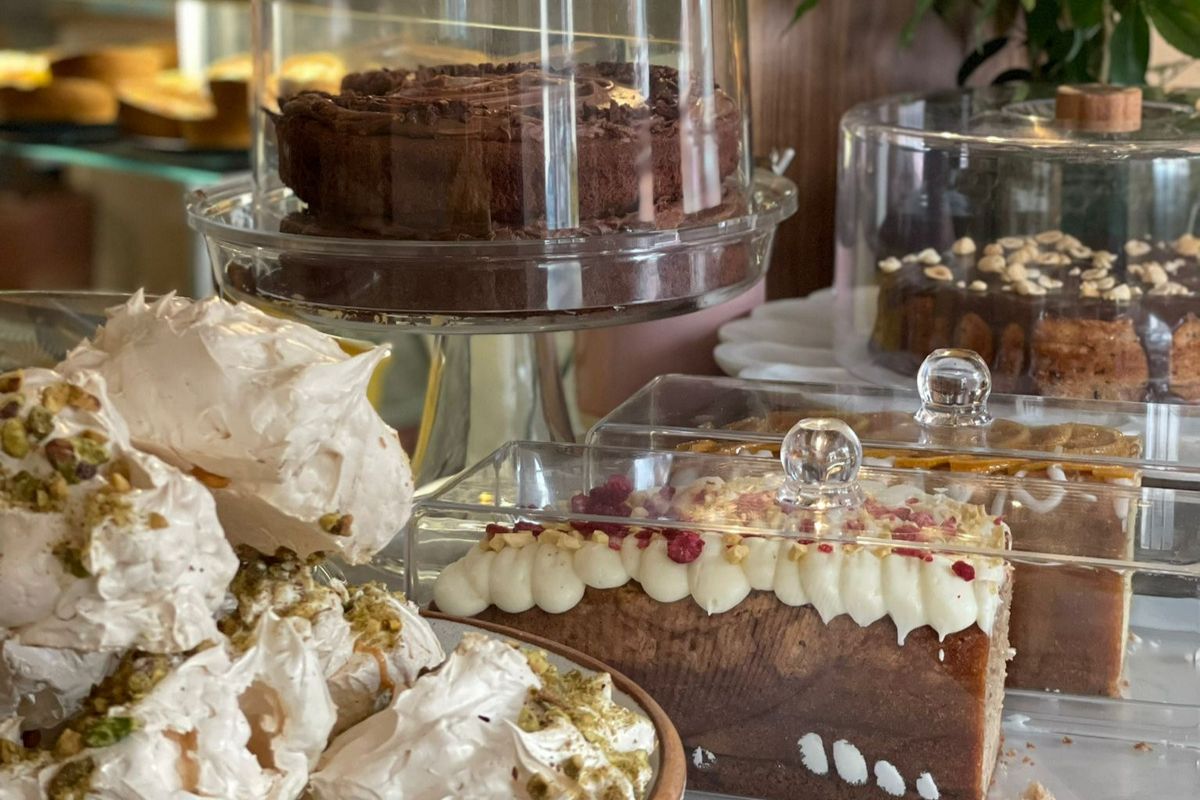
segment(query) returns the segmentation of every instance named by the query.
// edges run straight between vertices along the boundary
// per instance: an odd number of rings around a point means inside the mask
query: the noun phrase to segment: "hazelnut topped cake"
[[[913,374],[927,354],[940,347],[962,347],[976,350],[989,365],[1000,391],[1062,397],[1143,401],[1153,399],[1200,400],[1200,304],[1194,295],[1200,284],[1200,238],[1187,233],[1168,243],[1131,238],[1118,253],[1092,248],[1063,231],[1051,230],[1029,235],[1014,235],[979,244],[965,236],[944,251],[934,247],[905,255],[888,255],[878,260],[879,297],[870,345],[880,363],[900,373]]]
[[[596,516],[598,522],[527,522],[490,526],[484,539],[437,577],[432,600],[442,612],[479,617],[557,640],[608,662],[640,683],[671,715],[692,758],[689,787],[761,799],[913,796],[978,800],[986,794],[997,750],[1008,638],[1011,568],[1004,559],[1009,528],[984,508],[902,482],[855,481],[857,440],[845,425],[833,420],[805,420],[789,436],[790,450],[838,453],[807,473],[703,476],[681,487],[668,484],[636,491],[631,480],[620,474],[570,500],[561,517]],[[815,497],[805,488],[803,476],[819,474],[822,487]]]

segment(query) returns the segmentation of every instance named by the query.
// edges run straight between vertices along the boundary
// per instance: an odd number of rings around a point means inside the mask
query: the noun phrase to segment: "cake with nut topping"
[[[728,430],[784,435],[800,418],[815,416],[843,418],[861,438],[877,442],[863,451],[872,464],[896,468],[955,472],[964,478],[955,489],[973,501],[1004,515],[1012,530],[1014,550],[1120,560],[1131,558],[1138,513],[1135,490],[1141,483],[1141,471],[1117,464],[1088,462],[1090,457],[1135,459],[1141,451],[1140,441],[1115,429],[1080,423],[1028,426],[1004,418],[993,421],[985,431],[987,449],[1008,453],[992,455],[953,449],[970,445],[974,432],[923,428],[906,412],[842,412],[813,407],[778,412],[734,422]],[[1016,564],[1010,637],[1018,654],[1008,666],[1008,687],[1091,695],[1121,695],[1131,591],[1127,573],[1087,566]],[[682,443],[683,451],[737,455],[778,456],[779,445],[764,442],[742,443],[723,437]],[[982,480],[971,486],[970,475],[1026,478],[1016,488],[989,486]],[[922,440],[931,449],[909,450],[904,445]],[[939,444],[951,449],[938,452]]]
[[[939,347],[965,347],[976,351],[986,360],[999,391],[1063,397],[1124,400],[1174,399],[1192,403],[1200,398],[1200,305],[1194,292],[1200,287],[1200,239],[1188,233],[1169,243],[1130,239],[1118,253],[1091,248],[1064,232],[1052,230],[1029,236],[1011,236],[980,245],[965,237],[944,251],[931,247],[917,253],[882,258],[878,263],[879,300],[870,344],[876,362],[903,374],[915,374],[924,357]]]
[[[938,546],[1006,548],[1009,529],[983,508],[911,486],[864,482],[865,503],[816,515],[778,500],[782,475],[731,479],[707,477],[681,487],[666,486],[635,492],[629,479],[619,474],[573,499],[562,515],[595,515],[627,522],[492,525],[478,545],[439,575],[432,596],[439,611],[491,620],[567,644],[615,666],[645,688],[670,715],[692,756],[688,787],[756,798],[850,798],[913,793],[923,798],[984,798],[996,756],[1008,639],[1010,569],[1000,557],[938,551]],[[709,526],[762,530],[755,536],[713,532]]]

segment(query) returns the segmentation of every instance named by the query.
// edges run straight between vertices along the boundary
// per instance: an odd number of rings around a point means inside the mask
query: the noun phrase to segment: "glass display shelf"
[[[0,138],[0,157],[8,157],[63,166],[74,166],[139,175],[176,182],[188,187],[200,186],[221,180],[231,173],[246,170],[249,165],[248,154],[240,152],[184,152],[152,149],[127,140],[93,144],[65,144],[19,141],[15,139]]]

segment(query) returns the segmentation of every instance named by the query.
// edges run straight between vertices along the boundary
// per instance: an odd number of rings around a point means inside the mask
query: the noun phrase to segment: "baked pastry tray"
[[[773,688],[775,669],[794,676],[801,667],[781,665],[777,642],[788,639],[770,622],[777,613],[818,652],[836,652],[842,641],[855,655],[838,668],[782,691],[762,712],[767,720],[791,701],[844,688],[860,702],[833,710],[831,722],[892,773],[879,748],[896,746],[896,752],[951,747],[929,728],[951,730],[980,709],[961,684],[937,685],[932,676],[963,666],[952,653],[956,635],[926,640],[931,658],[922,662],[913,639],[897,648],[895,627],[872,644],[857,640],[888,619],[861,627],[843,615],[815,621],[776,592],[751,591],[745,617],[736,606],[705,613],[698,595],[670,602],[645,601],[637,579],[613,589],[579,588],[588,614],[605,624],[574,629],[571,609],[498,610],[486,597],[502,597],[515,566],[486,572],[487,551],[534,543],[534,532],[557,531],[551,543],[585,552],[616,537],[623,560],[634,530],[670,556],[676,540],[730,551],[761,540],[799,548],[802,574],[806,557],[856,558],[864,547],[887,557],[919,554],[856,529],[792,528],[744,513],[741,497],[724,506],[720,486],[787,487],[812,472],[762,457],[617,447],[511,443],[419,504],[405,535],[383,554],[392,564],[405,563],[407,590],[420,603],[442,606],[462,600],[447,586],[490,586],[481,606],[452,611],[516,626],[589,652],[636,679],[665,708],[680,732],[689,762],[689,796],[782,797],[802,794],[724,790],[764,765],[752,755],[772,747],[772,778],[808,776],[796,755],[813,733],[803,715],[768,724],[738,719],[738,703],[753,702],[760,689],[698,716],[689,707],[726,702],[721,698],[759,684]],[[1017,652],[1003,697],[1001,744],[987,799],[1014,800],[1035,780],[1061,799],[1120,800],[1135,796],[1191,798],[1200,784],[1200,560],[1194,519],[1200,517],[1200,493],[1078,478],[1073,472],[1067,480],[852,465],[871,508],[878,491],[903,489],[925,498],[961,497],[981,504],[1010,530],[1013,550],[990,548],[973,539],[939,539],[928,567],[974,577],[999,558],[1016,574],[1010,639]],[[721,625],[720,619],[733,620],[700,674],[686,653],[706,652],[704,640],[679,640],[680,632]],[[715,477],[718,500],[696,512],[656,506],[653,497],[708,497],[700,486]],[[895,702],[903,711],[866,729],[868,710]],[[965,796],[943,786],[953,759],[940,749],[935,774],[945,796]],[[907,797],[916,797],[917,769],[897,761]],[[722,661],[743,659],[753,678],[730,676]],[[794,428],[781,448],[812,455],[812,440],[798,444]],[[641,505],[613,510],[612,493],[625,491]],[[874,780],[869,774],[864,797],[887,797]],[[823,797],[821,785],[800,783],[805,796]],[[1078,539],[1068,534],[1072,521],[1093,534]],[[905,660],[889,673],[876,666],[893,657]],[[861,680],[843,673],[874,664]],[[688,591],[697,590],[700,573],[688,572]],[[745,727],[748,752],[736,752],[742,732]],[[616,639],[602,636],[620,618]],[[1058,548],[1045,532],[1066,537]],[[882,729],[893,737],[865,739]],[[825,476],[848,471],[844,462]]]

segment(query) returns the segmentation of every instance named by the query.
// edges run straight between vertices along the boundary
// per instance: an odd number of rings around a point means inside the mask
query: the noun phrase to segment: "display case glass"
[[[449,4],[427,0],[279,2],[258,5],[253,187],[217,191],[195,199],[193,218],[208,235],[222,288],[234,295],[287,306],[291,313],[377,324],[392,321],[446,328],[464,319],[509,330],[578,327],[589,320],[645,318],[709,305],[744,290],[765,271],[774,226],[795,208],[794,186],[766,171],[755,171],[750,156],[746,5],[735,0],[692,0],[679,4],[502,1]]]
[[[1008,86],[883,99],[853,108],[842,120],[836,247],[839,362],[870,381],[894,386],[911,379],[924,357],[939,347],[970,347],[985,357],[1000,391],[1077,398],[1190,402],[1200,399],[1200,376],[1196,372],[1200,274],[1200,150],[1195,146],[1200,129],[1196,92],[1081,87]]]
[[[508,445],[418,506],[406,538],[409,589],[418,600],[446,612],[491,620],[569,643],[633,677],[664,707],[679,730],[690,758],[689,788],[736,797],[1016,797],[1037,781],[1060,797],[1190,796],[1200,778],[1200,665],[1200,561],[1194,543],[1198,494],[1138,485],[859,465],[860,445],[848,425],[834,418],[809,418],[790,429],[780,461],[717,453],[521,443]],[[1069,516],[1079,531],[1121,530],[1114,549],[1058,529]],[[1022,671],[1075,684],[1013,686]],[[1160,520],[1149,539],[1133,540],[1144,519]],[[1074,628],[1087,633],[1066,643],[1058,637]]]

